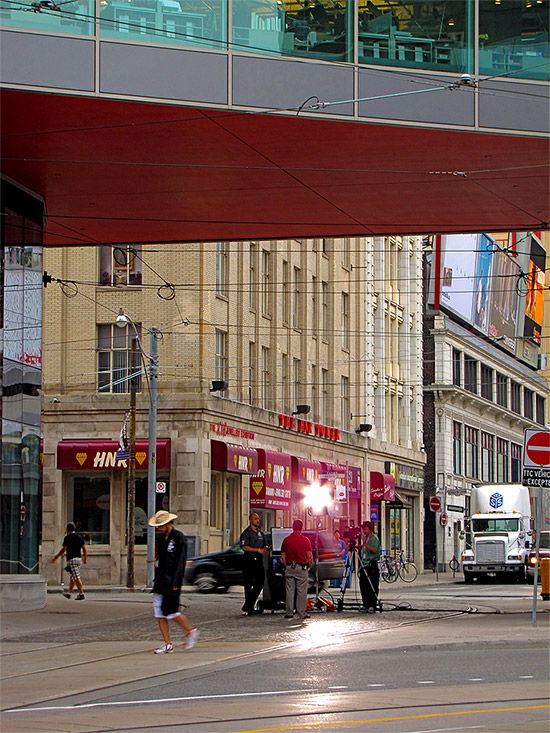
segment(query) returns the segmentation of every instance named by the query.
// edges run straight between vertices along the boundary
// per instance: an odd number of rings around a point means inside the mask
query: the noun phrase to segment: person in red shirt
[[[285,538],[281,546],[281,554],[285,569],[286,610],[285,618],[293,618],[295,609],[298,616],[302,619],[306,619],[310,616],[306,613],[307,601],[308,573],[313,563],[312,548],[309,539],[302,535],[303,522],[297,518],[293,523],[293,533]]]

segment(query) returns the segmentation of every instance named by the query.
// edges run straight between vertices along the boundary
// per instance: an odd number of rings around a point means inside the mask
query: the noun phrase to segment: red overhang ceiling
[[[48,218],[45,243],[51,245],[140,242],[182,242],[337,236],[547,229],[549,214],[548,141],[543,138],[389,125],[272,114],[257,114],[3,89],[2,94],[2,173],[45,198]]]

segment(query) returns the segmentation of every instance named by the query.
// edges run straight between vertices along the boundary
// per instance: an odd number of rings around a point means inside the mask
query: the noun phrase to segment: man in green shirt
[[[379,584],[379,574],[380,542],[379,538],[374,533],[374,524],[370,521],[362,522],[363,540],[360,552],[360,557],[361,565],[359,577],[360,583],[360,589],[363,605],[368,613],[375,613],[378,600]]]

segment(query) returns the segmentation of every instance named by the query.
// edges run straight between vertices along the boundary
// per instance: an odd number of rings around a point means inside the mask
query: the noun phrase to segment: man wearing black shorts
[[[66,528],[67,534],[63,540],[63,544],[59,552],[52,558],[52,563],[55,563],[56,559],[66,553],[66,560],[70,575],[69,591],[62,594],[67,598],[70,598],[75,585],[77,586],[78,594],[75,600],[85,600],[83,588],[80,576],[80,566],[82,562],[87,563],[87,549],[83,539],[75,530],[76,528],[74,522],[69,522]]]

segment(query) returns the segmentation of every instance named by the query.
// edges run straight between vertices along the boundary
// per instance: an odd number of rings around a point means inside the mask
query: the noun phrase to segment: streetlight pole
[[[149,361],[149,377],[148,454],[147,512],[149,517],[155,513],[156,507],[156,466],[157,458],[156,454],[157,440],[157,389],[158,367],[158,330],[155,326],[148,329],[150,336],[150,354],[148,355],[144,352],[135,323],[132,319],[125,315],[121,307],[115,322],[121,328],[131,324],[134,330],[136,338],[132,341],[132,349],[135,349],[136,339],[142,356],[147,357]],[[152,588],[154,577],[155,543],[155,531],[153,527],[147,526],[147,551],[146,588]],[[133,497],[133,509],[135,513],[135,382],[133,377],[129,385],[134,388],[134,409],[133,413],[134,417],[133,429],[134,441],[134,458],[129,462],[134,472],[133,483],[134,490]],[[128,530],[128,573],[132,564],[132,588],[134,584],[134,521],[132,519],[132,551],[130,563],[130,530]],[[132,351],[132,372],[135,371],[135,360],[134,351]],[[128,480],[130,493],[130,470]],[[130,422],[130,433],[132,423]],[[130,494],[128,499],[130,503]]]
[[[136,347],[136,340],[135,337],[132,341],[130,376],[130,404],[129,427],[129,452],[128,483],[127,510],[127,581],[126,585],[128,589],[133,591],[135,586],[134,575],[135,528],[135,450],[136,428],[136,356],[137,352]]]
[[[157,396],[158,358],[158,331],[156,327],[151,327],[150,333],[149,378],[149,394],[150,398],[149,409],[148,440],[148,487],[147,500],[148,516],[150,517],[155,513],[156,505],[156,474]],[[146,586],[152,588],[154,577],[155,543],[155,528],[147,525],[147,553]]]

